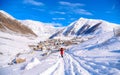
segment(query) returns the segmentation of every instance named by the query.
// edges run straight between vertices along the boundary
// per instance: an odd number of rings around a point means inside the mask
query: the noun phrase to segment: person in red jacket
[[[62,58],[64,54],[64,48],[60,48],[60,53]]]

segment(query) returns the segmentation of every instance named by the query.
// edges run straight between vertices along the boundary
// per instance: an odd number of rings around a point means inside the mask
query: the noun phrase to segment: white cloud
[[[92,13],[87,11],[88,10],[82,9],[77,9],[72,11],[74,11],[74,12],[78,14],[89,15],[94,15]]]
[[[24,0],[25,5],[26,4],[29,4],[37,6],[43,6],[45,5],[41,2],[40,2],[33,0]]]
[[[111,10],[108,10],[104,12],[108,14],[109,14],[113,12],[113,11],[116,7],[116,4],[113,4],[111,8]]]
[[[44,9],[42,9],[38,8],[40,9],[36,8],[32,8],[33,10],[42,11],[42,12],[46,10]]]
[[[85,4],[79,3],[73,3],[62,1],[60,1],[59,4],[62,5],[69,6],[70,7],[74,7],[85,6]]]
[[[65,13],[74,14],[87,15],[94,15],[92,13],[84,9],[80,9],[83,7],[81,6],[85,6],[85,4],[79,3],[73,3],[61,1],[58,3],[61,5],[60,8],[61,10],[65,10],[67,12]]]
[[[59,11],[58,11],[53,11],[49,13],[52,14],[63,14],[63,15],[67,13]]]
[[[65,20],[65,18],[51,18],[54,20]]]

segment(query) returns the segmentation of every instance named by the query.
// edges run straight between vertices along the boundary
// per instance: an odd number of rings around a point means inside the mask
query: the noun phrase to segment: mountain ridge
[[[27,34],[25,33],[30,34],[31,34],[35,36],[43,37],[47,37],[51,39],[51,38],[62,37],[60,38],[65,37],[71,37],[71,38],[75,37],[79,37],[89,35],[94,35],[94,36],[102,33],[109,32],[115,30],[120,27],[119,25],[112,23],[107,22],[107,21],[96,19],[89,19],[81,17],[81,18],[73,22],[69,25],[63,28],[61,27],[62,28],[57,28],[52,25],[45,23],[37,21],[31,20],[17,20],[6,12],[2,10],[0,10],[0,14],[1,18],[0,23],[0,29],[1,31],[5,31],[9,32],[12,31],[18,33]]]
[[[64,37],[72,37],[70,36],[78,37],[84,35],[94,35],[107,32],[113,31],[115,29],[119,28],[120,26],[116,24],[107,22],[107,21],[102,20],[90,19],[85,18],[81,18],[73,22],[64,29],[63,28],[62,32],[57,32],[50,37],[50,38],[61,37],[61,36]]]

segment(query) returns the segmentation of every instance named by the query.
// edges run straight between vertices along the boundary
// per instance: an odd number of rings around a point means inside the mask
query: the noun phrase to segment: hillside
[[[52,25],[46,23],[38,22],[40,21],[28,20],[19,20],[20,22],[29,28],[35,33],[38,35],[36,36],[42,37],[46,36],[47,37],[52,36],[50,35],[54,33],[58,30],[60,29],[57,29]]]
[[[14,33],[18,34],[17,33],[27,36],[32,35],[33,36],[37,36],[33,31],[24,25],[19,22],[8,14],[5,14],[7,13],[1,10],[0,13],[0,31],[1,31],[13,34]]]

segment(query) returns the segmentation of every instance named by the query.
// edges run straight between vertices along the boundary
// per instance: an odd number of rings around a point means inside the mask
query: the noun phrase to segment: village
[[[30,48],[34,51],[41,51],[46,52],[46,56],[47,55],[52,51],[56,51],[55,50],[59,51],[60,48],[63,47],[65,51],[66,50],[70,47],[69,46],[73,45],[77,45],[83,42],[88,40],[89,39],[93,38],[94,37],[88,38],[76,37],[68,40],[56,39],[49,39],[45,41],[41,41],[36,45],[29,45]]]
[[[32,50],[27,54],[33,54],[35,52],[42,52],[43,53],[42,56],[47,56],[51,54],[52,53],[59,52],[60,48],[63,48],[65,50],[63,51],[69,50],[69,47],[73,45],[77,45],[84,42],[85,41],[86,41],[92,38],[93,37],[90,38],[76,37],[74,38],[73,38],[69,40],[55,39],[49,39],[45,41],[41,41],[38,43],[34,45],[32,44],[33,45],[28,45],[28,47]],[[18,57],[23,54],[22,53],[18,53],[14,59],[9,63],[7,64],[10,65],[17,64],[21,63],[26,62],[27,59],[25,58]]]

